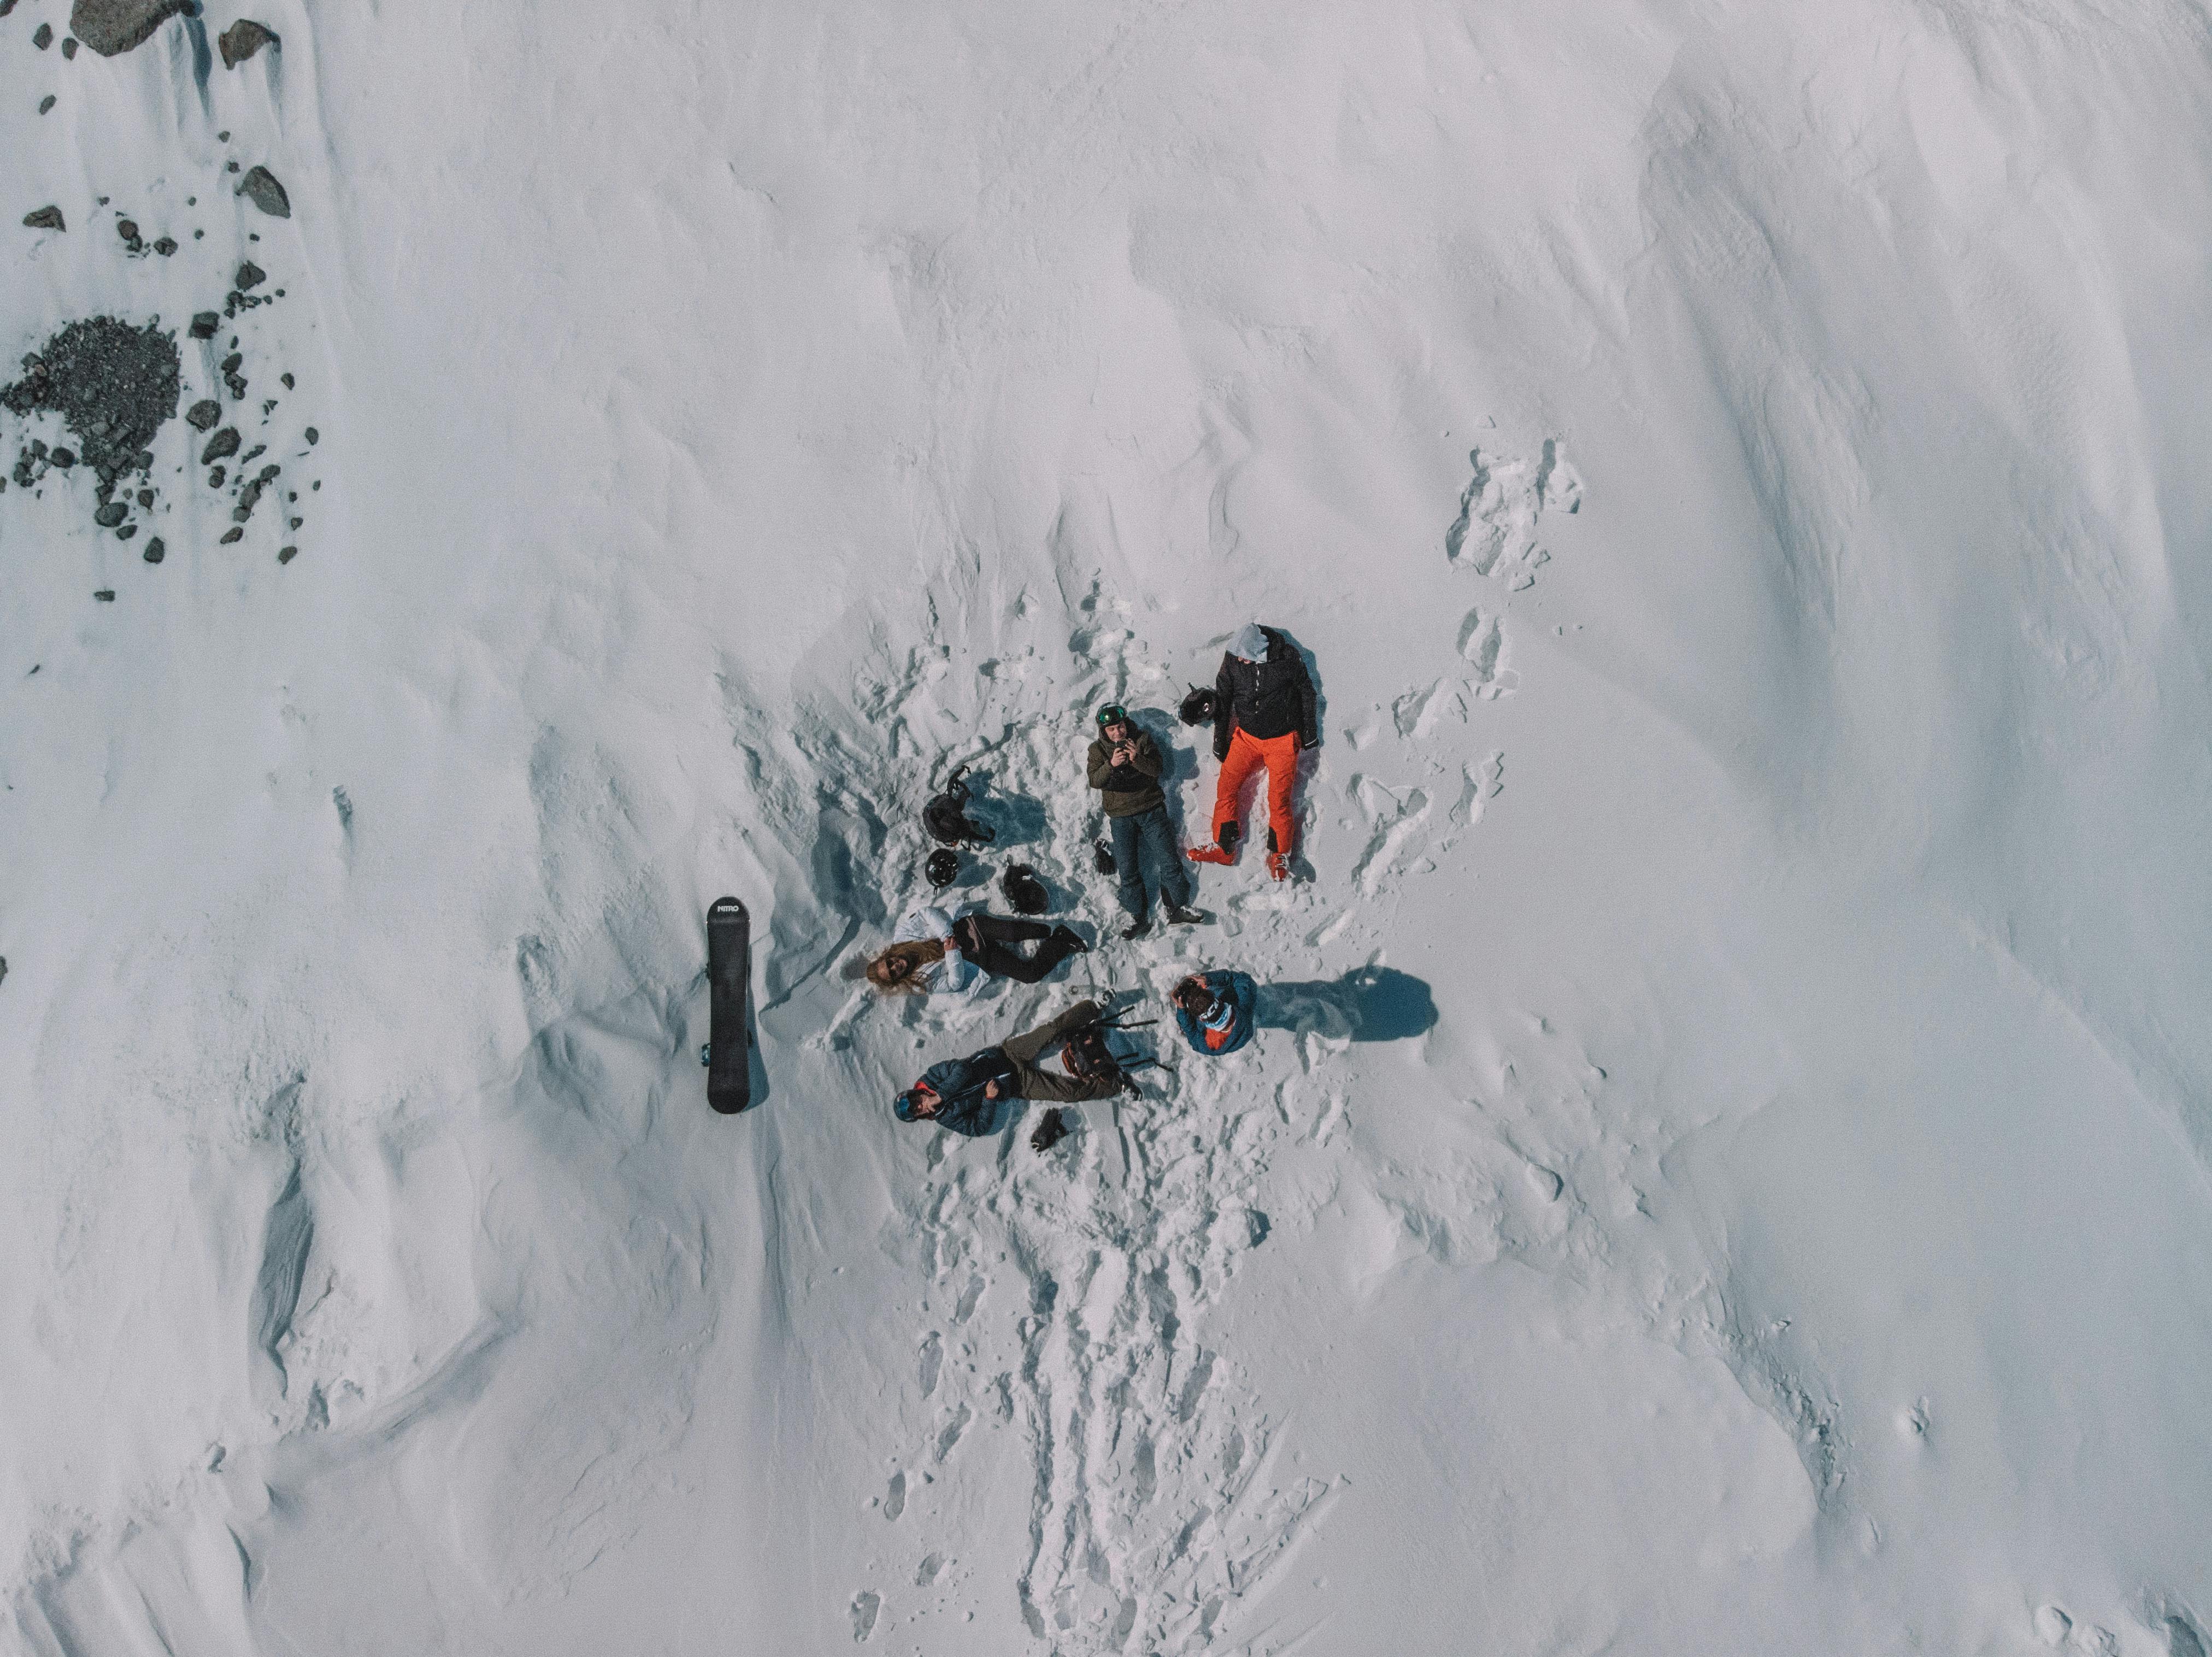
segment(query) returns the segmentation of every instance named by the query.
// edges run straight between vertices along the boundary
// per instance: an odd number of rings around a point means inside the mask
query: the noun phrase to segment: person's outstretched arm
[[[1297,669],[1297,686],[1299,709],[1299,740],[1302,750],[1318,746],[1320,740],[1317,722],[1317,703],[1316,688],[1303,661],[1293,653],[1292,660]]]

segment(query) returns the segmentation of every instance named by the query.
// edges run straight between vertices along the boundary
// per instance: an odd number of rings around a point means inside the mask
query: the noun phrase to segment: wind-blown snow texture
[[[313,513],[296,541],[193,481],[199,433],[173,419],[155,438],[161,564],[97,526],[83,471],[0,493],[0,1647],[51,1653],[764,1652],[2191,1653],[2212,1638],[2212,1051],[2207,654],[2212,648],[2212,26],[2193,4],[1249,4],[276,5],[172,18],[115,58],[33,48],[63,0],[8,13],[0,345],[7,367],[77,318],[160,319],[184,348],[184,403],[221,396]],[[1213,762],[1165,712],[1249,618],[1288,629],[1318,669],[1326,738],[1304,788],[1310,882],[1202,869],[1213,926],[1119,944],[1081,765],[1091,709],[1121,698],[1173,746],[1179,809],[1202,817]],[[1214,964],[1266,985],[1252,1048],[1174,1065],[1046,1156],[893,1123],[893,1087],[1091,989],[1147,994]],[[988,779],[981,809],[1103,941],[1056,984],[995,987],[969,1012],[869,996],[848,969],[924,892],[918,807],[956,760]],[[729,890],[755,917],[760,1105],[727,1121],[703,1105],[703,908]],[[288,297],[186,339],[248,256]],[[224,69],[215,36],[249,15],[282,44]],[[234,193],[255,165],[283,180],[288,219]],[[118,211],[176,254],[127,257]]]

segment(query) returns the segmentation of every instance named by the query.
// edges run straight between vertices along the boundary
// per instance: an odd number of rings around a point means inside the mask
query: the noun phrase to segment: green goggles
[[[1097,720],[1101,729],[1118,724],[1127,724],[1130,722],[1126,709],[1119,704],[1109,704],[1097,712]]]

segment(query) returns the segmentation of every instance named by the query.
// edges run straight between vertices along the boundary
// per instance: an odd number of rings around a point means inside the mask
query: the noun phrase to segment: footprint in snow
[[[1524,460],[1486,457],[1479,448],[1470,451],[1471,479],[1462,495],[1459,515],[1446,533],[1446,554],[1454,564],[1506,581],[1516,591],[1531,585],[1548,555],[1537,543],[1536,527],[1546,510],[1577,512],[1581,499],[1581,479],[1565,458],[1563,444],[1553,438],[1543,442],[1541,458],[1533,466]]]
[[[872,1591],[864,1590],[855,1595],[851,1606],[854,1642],[865,1642],[874,1630],[881,1603],[879,1595]]]

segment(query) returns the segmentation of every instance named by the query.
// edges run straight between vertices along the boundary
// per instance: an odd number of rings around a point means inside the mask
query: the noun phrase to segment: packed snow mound
[[[1103,1653],[1959,1651],[2201,1655],[2212,1635],[2212,1475],[2197,1381],[2212,1359],[2212,959],[2203,949],[2212,326],[2212,30],[2187,6],[1540,7],[948,9],[77,6],[0,3],[15,180],[0,375],[69,340],[154,343],[143,415],[11,393],[0,513],[0,1112],[3,1648],[44,1654],[540,1651]],[[1298,880],[1200,868],[1205,924],[1123,942],[1082,758],[1100,704],[1121,701],[1162,746],[1179,832],[1203,831],[1216,767],[1174,709],[1251,620],[1283,629],[1316,673],[1324,739],[1301,776]],[[1258,1039],[1209,1061],[1159,1023],[1119,1039],[1164,1062],[1048,1154],[896,1123],[890,1099],[918,1074],[1095,994],[1154,1014],[1178,977],[1221,965],[1261,982]],[[1093,946],[1049,981],[952,1003],[874,995],[854,969],[932,890],[921,807],[959,764],[995,837],[945,896],[990,901],[1018,860]],[[729,892],[752,913],[755,1107],[726,1120],[704,1105],[704,909]]]

